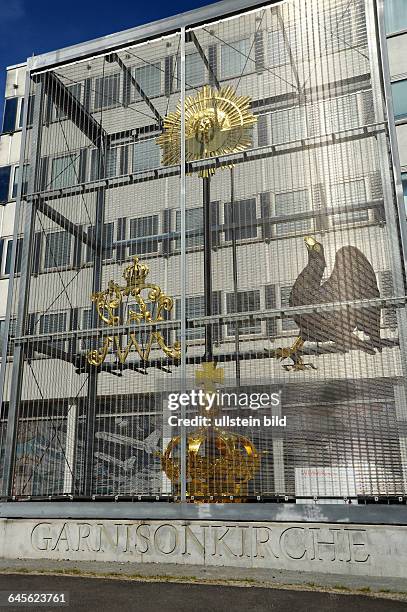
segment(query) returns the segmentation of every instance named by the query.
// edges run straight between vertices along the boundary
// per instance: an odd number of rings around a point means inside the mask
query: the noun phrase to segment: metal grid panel
[[[114,52],[31,75],[25,160],[30,166],[28,194],[22,202],[16,233],[26,240],[13,290],[12,318],[21,317],[8,351],[15,356],[7,363],[5,394],[16,428],[9,419],[2,494],[18,496],[157,496],[195,494],[193,468],[186,458],[187,483],[175,477],[172,483],[162,471],[159,456],[179,433],[188,446],[189,430],[168,427],[167,393],[194,386],[196,371],[213,359],[224,369],[225,389],[231,393],[282,392],[282,407],[257,409],[255,416],[287,416],[287,428],[241,427],[232,430],[249,439],[259,455],[259,465],[244,489],[244,496],[341,497],[405,494],[405,364],[403,360],[404,292],[395,203],[391,192],[386,127],[372,32],[372,4],[361,0],[324,2],[289,0]],[[366,334],[354,332],[348,343],[330,339],[305,342],[303,360],[315,367],[287,369],[280,347],[289,348],[298,336],[302,305],[312,303],[313,328],[330,330],[336,312],[343,313],[355,270],[345,270],[345,285],[328,299],[304,298],[303,304],[290,305],[291,288],[309,260],[303,237],[311,235],[324,247],[323,281],[330,277],[338,250],[349,245],[359,248],[373,268],[381,299],[359,293],[352,304],[372,322],[380,312],[380,341],[373,345]],[[214,94],[228,85],[239,95],[249,96],[256,120],[245,152],[218,151],[214,159],[194,161],[188,138],[185,144],[188,164],[185,182],[185,233],[182,241],[183,214],[179,151],[174,151],[174,166],[165,166],[156,138],[163,132],[163,119],[177,109],[184,74],[186,105],[207,85]],[[135,327],[126,323],[132,307],[129,298],[120,304],[121,326],[106,327],[99,319],[90,295],[107,287],[110,280],[118,281],[135,254],[150,267],[149,279],[175,299],[175,307],[158,326],[168,347],[182,337],[182,311],[186,312],[185,365],[174,366],[157,347],[152,349],[148,369],[135,350],[121,364],[113,341],[99,369],[88,365],[87,352],[100,348],[107,335],[116,336],[123,352]],[[230,491],[228,476],[219,469],[204,497]],[[209,437],[199,453],[209,472],[214,440]],[[136,326],[141,345],[145,347],[151,327],[148,323]],[[254,416],[254,412],[232,404],[228,416]],[[209,165],[216,171],[209,178],[200,176]],[[180,57],[185,34],[185,73]],[[177,444],[174,459],[181,461]]]

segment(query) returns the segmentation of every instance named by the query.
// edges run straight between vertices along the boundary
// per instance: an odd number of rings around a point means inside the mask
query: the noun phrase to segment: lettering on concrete
[[[136,554],[142,557],[153,556],[164,560],[175,556],[184,558],[186,563],[189,557],[209,558],[229,560],[260,559],[276,561],[282,559],[306,565],[313,561],[328,563],[367,563],[371,557],[366,530],[358,527],[347,527],[279,524],[275,525],[209,524],[154,523],[144,522],[88,522],[70,521],[63,523],[45,521],[36,523],[31,530],[31,545],[33,550],[44,554],[51,553],[87,552],[96,553],[106,553],[131,556]]]

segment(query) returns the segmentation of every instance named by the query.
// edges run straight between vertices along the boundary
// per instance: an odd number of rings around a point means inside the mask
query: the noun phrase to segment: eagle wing
[[[322,284],[320,297],[322,302],[347,301],[376,298],[381,296],[380,295],[375,272],[370,262],[360,250],[353,246],[344,246],[337,251],[333,270],[329,279]]]
[[[320,289],[320,295],[321,303],[328,302],[339,302],[358,300],[378,298],[380,294],[374,269],[369,261],[359,249],[353,246],[344,246],[337,251],[333,270],[329,279],[323,283]],[[350,309],[349,316],[353,326],[369,335],[374,342],[380,344],[380,307]]]

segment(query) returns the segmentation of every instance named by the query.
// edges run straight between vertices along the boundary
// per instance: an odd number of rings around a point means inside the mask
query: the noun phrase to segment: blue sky
[[[176,0],[172,2],[161,0],[115,0],[108,2],[104,0],[72,0],[62,3],[57,0],[0,0],[0,117],[2,117],[6,67],[23,61],[28,57],[81,42],[199,7],[210,3],[210,0]]]

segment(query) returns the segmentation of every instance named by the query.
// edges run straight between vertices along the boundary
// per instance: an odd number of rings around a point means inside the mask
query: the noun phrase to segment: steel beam
[[[37,205],[37,210],[42,213],[66,231],[83,242],[86,245],[95,250],[96,246],[95,240],[80,228],[82,227],[75,224],[48,204],[41,196],[33,200]]]
[[[83,488],[83,494],[88,496],[93,494],[93,470],[96,414],[97,404],[97,390],[99,370],[94,367],[90,367],[88,377],[88,388],[86,418],[85,447],[85,464]],[[105,187],[101,186],[97,191],[95,217],[95,246],[93,264],[92,292],[97,292],[101,290],[103,255],[102,243],[105,212]],[[103,140],[98,151],[98,159],[99,175],[104,177],[106,166],[106,141]],[[96,308],[92,308],[92,327],[98,326],[98,314]]]
[[[211,66],[207,57],[204,52],[194,31],[189,31],[187,34],[187,40],[193,42],[198,52],[214,82],[217,89],[220,90],[221,86],[218,79]]]
[[[153,104],[150,99],[146,93],[135,78],[130,68],[126,66],[117,53],[113,53],[106,57],[107,61],[111,62],[115,61],[119,66],[122,71],[127,77],[141,97],[157,119],[157,123],[161,129],[163,125],[163,119],[159,112]]]
[[[33,81],[42,82],[45,88],[45,91],[57,108],[65,114],[96,147],[100,146],[101,142],[106,139],[107,133],[96,120],[69,90],[57,76],[54,72],[46,72],[35,76]]]
[[[17,344],[14,350],[10,400],[6,434],[3,473],[3,495],[12,495],[17,427],[22,387],[25,356],[25,349],[23,344]],[[22,250],[21,274],[19,288],[16,335],[24,336],[28,312],[32,263],[32,253],[36,216],[37,212],[35,203],[31,201],[21,202],[24,213],[24,227],[25,231],[23,239]],[[37,80],[35,87],[33,122],[31,137],[30,159],[31,173],[28,188],[28,193],[35,193],[39,180],[39,164],[41,149],[42,129],[44,102],[44,85],[42,80]]]

